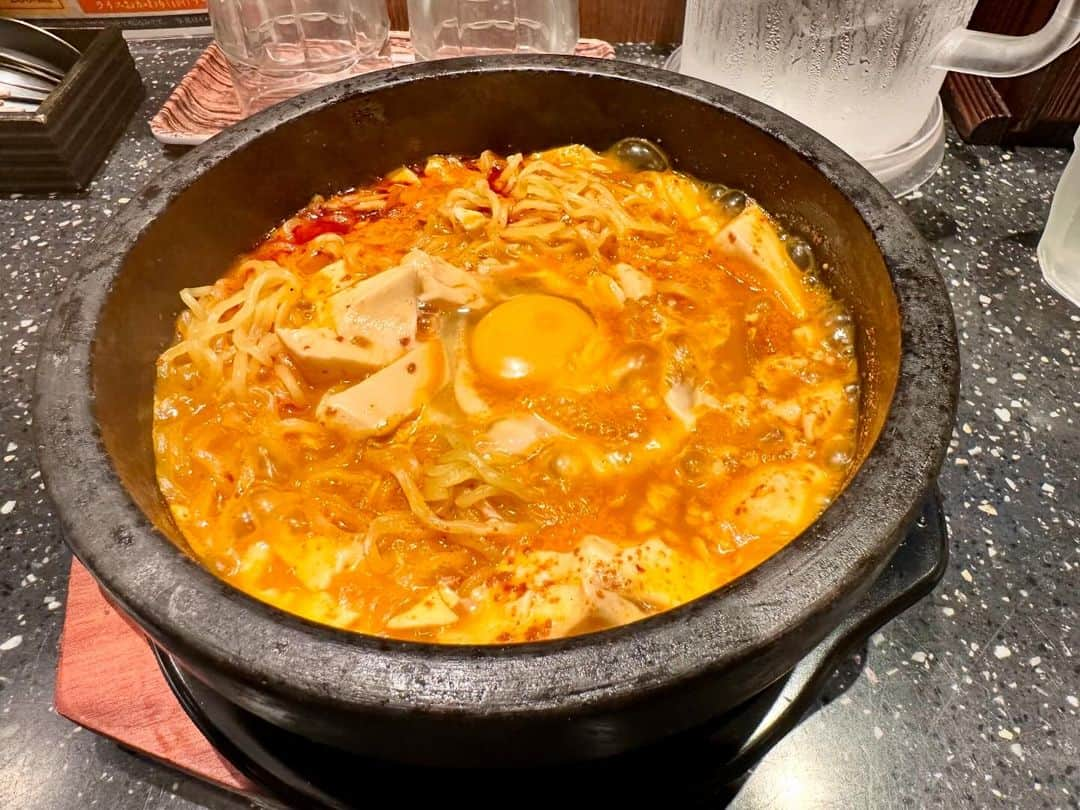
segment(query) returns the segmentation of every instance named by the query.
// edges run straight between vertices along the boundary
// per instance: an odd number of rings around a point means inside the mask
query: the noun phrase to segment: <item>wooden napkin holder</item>
[[[1050,64],[1032,73],[1012,78],[992,78],[950,73],[942,89],[942,100],[960,136],[969,143],[1010,145],[1069,146],[1080,120],[1080,47],[1074,47]],[[969,27],[997,34],[1021,36],[1033,33],[1046,24],[1057,4],[1057,0],[980,0]]]

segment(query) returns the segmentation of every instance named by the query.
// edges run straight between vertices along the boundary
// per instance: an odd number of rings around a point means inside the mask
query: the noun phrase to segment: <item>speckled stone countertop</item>
[[[957,430],[940,482],[952,535],[953,556],[945,579],[933,595],[881,630],[829,685],[827,702],[766,757],[733,802],[735,808],[1080,807],[1080,374],[1080,311],[1053,293],[1041,279],[1034,251],[1067,153],[1061,150],[977,148],[951,141],[940,174],[903,203],[932,246],[949,285],[960,331],[963,377]],[[38,474],[31,443],[29,408],[38,342],[56,294],[70,275],[76,256],[138,188],[179,154],[153,141],[146,123],[204,43],[181,40],[131,45],[149,95],[86,195],[0,199],[0,557],[0,808],[244,808],[247,803],[132,755],[55,715],[51,702],[69,559]]]

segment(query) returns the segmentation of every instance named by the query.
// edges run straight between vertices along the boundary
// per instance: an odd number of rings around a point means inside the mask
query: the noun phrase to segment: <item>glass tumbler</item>
[[[207,0],[215,39],[228,61],[240,107],[245,114],[250,114],[306,90],[358,73],[360,63],[371,62],[371,67],[389,66],[389,18],[385,0]]]
[[[418,60],[498,53],[528,52],[537,53],[573,53],[579,36],[579,10],[577,0],[407,0],[411,40]]]

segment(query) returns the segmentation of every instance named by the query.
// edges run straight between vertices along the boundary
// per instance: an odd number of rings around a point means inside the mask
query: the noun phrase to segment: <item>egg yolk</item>
[[[575,303],[558,297],[541,294],[522,294],[501,303],[481,318],[473,331],[471,342],[472,359],[478,370],[494,381],[529,383],[550,381],[566,371],[573,363],[574,355],[583,348],[595,332],[595,324],[589,315]]]

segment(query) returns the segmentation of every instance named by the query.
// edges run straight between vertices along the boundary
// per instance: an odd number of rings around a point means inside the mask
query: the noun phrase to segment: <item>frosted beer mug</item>
[[[1017,76],[1043,66],[1075,44],[1080,33],[1080,0],[1061,0],[1045,28],[1028,36],[1009,37],[964,29],[978,0],[688,0],[679,70],[762,100],[817,130],[857,158],[897,195],[926,181],[939,164],[944,146],[943,122],[938,93],[948,70],[988,76]]]

